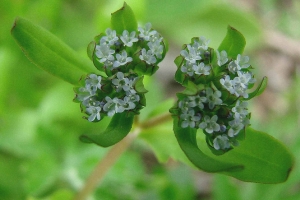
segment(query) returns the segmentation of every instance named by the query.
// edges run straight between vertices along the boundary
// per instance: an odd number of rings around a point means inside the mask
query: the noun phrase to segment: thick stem
[[[172,119],[171,115],[168,111],[168,113],[165,113],[152,118],[148,120],[147,121],[140,124],[139,123],[139,127],[142,129],[145,129],[153,127],[163,123],[167,121],[173,120]]]
[[[74,199],[75,200],[86,200],[88,197],[94,190],[97,186],[100,181],[106,173],[112,166],[115,162],[128,147],[140,132],[142,130],[141,129],[137,127],[134,131],[130,133],[122,140],[111,148],[104,158],[100,161],[94,170],[90,175],[87,180],[83,188],[77,195]]]

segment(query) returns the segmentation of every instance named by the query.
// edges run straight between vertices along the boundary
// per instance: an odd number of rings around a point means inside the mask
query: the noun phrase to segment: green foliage
[[[107,147],[115,144],[124,138],[130,131],[132,127],[134,116],[135,115],[132,115],[128,116],[128,113],[123,112],[125,113],[116,113],[112,118],[108,126],[104,132],[99,134],[92,134],[94,135],[89,134],[85,134],[79,137],[82,142],[89,143],[94,143],[98,145],[103,147]]]
[[[238,31],[234,28],[230,26],[228,26],[227,31],[227,33],[225,37],[220,45],[218,49],[221,53],[222,50],[224,50],[227,52],[227,56],[230,58],[236,58],[238,54],[242,54],[244,50],[246,43],[246,41],[243,35]]]
[[[129,32],[136,31],[137,31],[137,22],[135,18],[135,16],[131,8],[124,2],[124,4],[122,8],[117,11],[113,13],[112,12],[111,23],[112,28],[114,31],[115,29],[118,34],[122,34],[123,30],[128,30]]]
[[[61,47],[45,50],[44,54],[55,56],[48,63],[57,63],[56,68],[62,64],[71,68],[60,68],[70,74],[61,76],[59,71],[51,72],[50,64],[47,70],[70,83],[76,84],[81,75],[96,71],[83,56],[85,47],[96,32],[102,31],[109,26],[110,11],[120,7],[123,1],[77,1],[73,2],[56,0],[36,1],[18,1],[2,0],[0,4],[1,27],[0,32],[0,131],[1,135],[0,148],[0,193],[1,199],[41,199],[70,199],[99,160],[106,153],[106,149],[91,145],[83,145],[75,139],[81,134],[95,134],[103,133],[108,119],[104,119],[101,124],[89,123],[82,119],[77,106],[70,101],[74,95],[69,85],[65,84],[57,85],[59,80],[32,66],[17,47],[9,32],[15,16],[23,16],[38,24],[42,25],[78,51],[69,54],[75,56],[77,61],[73,63],[56,57],[53,52],[59,52]],[[248,50],[261,44],[260,35],[262,31],[258,18],[253,14],[223,1],[171,1],[146,0],[137,2],[133,1],[131,5],[139,21],[149,20],[165,34],[173,44],[180,45],[190,39],[190,35],[206,35],[213,38],[213,45],[217,47],[225,32],[228,23],[244,33]],[[196,172],[191,172],[191,168],[173,162],[166,164],[167,168],[157,164],[154,170],[144,163],[146,159],[142,157],[143,149],[126,152],[111,170],[94,194],[94,199],[116,199],[121,197],[115,191],[121,191],[122,199],[196,199],[197,193],[194,185]],[[278,199],[294,200],[299,199],[298,185],[300,172],[298,166],[299,160],[296,156],[296,164],[288,180],[283,184],[269,185],[253,183],[243,183],[224,175],[214,175],[213,190],[213,199]],[[265,119],[255,122],[255,117],[251,120],[253,126],[265,131],[287,144],[294,154],[298,156],[300,146],[297,127],[298,110],[299,84],[292,82],[292,88],[285,93],[291,95],[291,99],[284,99],[290,110],[283,116],[268,115]],[[180,148],[172,130],[171,121],[143,130],[137,142],[143,140],[150,146],[160,162],[167,162],[170,158],[193,166]],[[143,122],[165,112],[174,103],[162,103],[163,89],[152,83],[144,83],[149,91],[146,95],[147,107],[142,110],[140,118]],[[16,33],[31,43],[20,42],[23,51],[32,56],[31,61],[43,69],[45,65],[43,63],[48,57],[35,57],[31,55],[33,45],[45,44],[45,39],[20,27],[15,27]],[[281,29],[291,31],[300,31],[297,29],[290,29],[291,20],[287,17],[279,20]],[[198,145],[207,156],[215,157],[206,146],[205,140],[199,140]],[[259,95],[266,86],[266,78],[252,94]],[[283,8],[274,1],[261,1],[273,6],[271,18],[274,13],[274,8]],[[278,150],[274,149],[266,157],[276,154]],[[297,12],[283,12],[290,17]],[[260,149],[254,149],[255,152],[268,146],[260,144]],[[79,68],[85,65],[89,70]],[[266,11],[272,10],[264,5]],[[265,170],[256,168],[260,173]],[[156,82],[153,77],[150,82]],[[296,10],[298,6],[292,6]]]
[[[49,32],[25,19],[21,18],[17,18],[15,22],[11,32],[13,36],[18,43],[25,54],[34,64],[40,67],[51,74],[60,78],[72,84],[77,84],[79,79],[84,73],[89,72],[95,71],[85,61],[70,48]]]

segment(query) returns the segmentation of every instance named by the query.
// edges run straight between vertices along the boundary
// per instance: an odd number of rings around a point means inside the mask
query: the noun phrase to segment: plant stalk
[[[81,191],[75,196],[74,200],[86,200],[91,193],[92,193],[106,173],[113,165],[115,162],[121,155],[130,145],[140,132],[141,130],[138,126],[135,130],[130,133],[122,140],[111,148],[104,158],[100,160],[93,172],[90,175]]]

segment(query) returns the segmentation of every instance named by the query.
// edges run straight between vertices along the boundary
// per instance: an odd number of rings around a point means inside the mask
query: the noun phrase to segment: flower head
[[[201,119],[201,115],[200,114],[196,115],[195,114],[194,110],[190,110],[186,113],[184,113],[180,115],[180,119],[182,120],[181,127],[184,128],[188,127],[195,128],[196,123]]]
[[[103,63],[109,60],[109,61],[113,61],[115,56],[111,55],[115,53],[115,50],[111,49],[110,50],[110,46],[106,44],[102,44],[100,45],[96,45],[96,55],[99,59],[100,62]]]
[[[219,105],[222,104],[222,99],[220,98],[221,96],[221,92],[217,90],[215,91],[214,91],[210,88],[206,88],[206,94],[207,100],[209,104],[209,108],[212,109],[213,109],[215,105]]]
[[[195,73],[195,74],[200,75],[209,75],[210,73],[210,71],[211,67],[207,65],[205,65],[202,61],[201,63],[197,65],[193,65],[193,69]]]
[[[218,135],[213,141],[213,145],[216,150],[224,150],[230,148],[230,142],[228,137],[226,137],[228,136],[224,134],[222,135]]]
[[[216,51],[217,59],[217,63],[220,67],[221,66],[227,63],[228,60],[227,53],[225,50],[222,50],[220,53],[217,49]]]
[[[125,75],[121,72],[118,72],[116,76],[118,78],[113,79],[112,82],[116,87],[118,92],[122,90],[123,89],[125,91],[129,91],[132,85],[130,80],[127,78],[123,76]]]
[[[100,110],[101,112],[101,107],[99,106],[89,106],[91,107],[87,107],[86,110],[87,113],[91,115],[88,117],[89,122],[90,121],[94,121],[95,119],[99,120],[101,119]]]
[[[124,49],[121,54],[116,54],[116,60],[113,65],[113,68],[116,68],[123,65],[127,64],[127,63],[132,61],[133,59],[131,57],[127,57],[127,53]]]
[[[105,34],[106,32],[106,36],[104,36],[101,38],[102,42],[104,41],[108,43],[108,45],[113,45],[118,39],[117,35],[116,37],[116,32],[115,30],[111,30],[109,27],[107,30],[106,28]]]
[[[204,130],[208,133],[211,134],[211,133],[220,131],[220,126],[221,125],[217,124],[218,117],[219,116],[215,115],[214,116],[210,118],[210,117],[206,115],[204,118],[204,121],[199,124],[199,128],[203,129]]]
[[[195,72],[193,66],[193,64],[188,62],[187,61],[186,65],[182,65],[181,67],[181,71],[184,73],[188,74],[189,76],[193,76]]]
[[[190,45],[187,45],[188,52],[186,49],[182,50],[180,54],[185,58],[185,60],[191,63],[196,63],[197,60],[201,60],[201,58],[200,54],[198,54],[196,49]]]
[[[156,63],[156,59],[152,51],[150,50],[146,51],[146,50],[144,47],[141,52],[141,55],[139,57],[140,59],[151,65],[151,64],[155,64]]]
[[[144,28],[140,27],[138,27],[139,32],[140,32],[139,36],[144,39],[144,40],[149,41],[151,36],[155,35],[158,32],[154,30],[151,30],[152,25],[150,24],[152,23],[146,23]]]
[[[138,38],[135,37],[136,33],[137,32],[133,31],[129,34],[130,33],[126,30],[124,30],[122,34],[122,36],[120,36],[121,41],[123,42],[125,46],[132,47],[133,43],[138,41]]]

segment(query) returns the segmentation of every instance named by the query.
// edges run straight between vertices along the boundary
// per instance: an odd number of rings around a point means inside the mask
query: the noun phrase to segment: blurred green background
[[[180,51],[182,44],[191,42],[189,38],[202,35],[211,39],[211,46],[216,48],[225,35],[227,25],[233,26],[245,35],[247,42],[245,54],[250,56],[258,79],[264,76],[269,76],[269,85],[264,94],[252,101],[251,105],[252,115],[251,123],[254,128],[268,133],[285,143],[295,156],[295,165],[288,182],[275,185],[265,185],[253,183],[243,183],[227,176],[204,173],[178,161],[182,155],[170,151],[178,151],[170,124],[144,133],[121,157],[99,185],[91,199],[140,199],[144,200],[161,199],[222,199],[264,199],[271,200],[276,199],[295,200],[300,199],[300,161],[298,156],[300,152],[300,79],[300,2],[296,0],[246,0],[242,1],[224,0],[207,1],[189,0],[184,1],[176,0],[127,0],[140,24],[149,22],[169,41],[169,51],[166,58],[161,64],[161,68],[153,79],[148,80],[147,87],[150,91],[147,98],[147,107],[142,113],[142,117],[147,115],[162,100],[175,97],[175,93],[183,89],[172,80],[176,69],[173,61]],[[85,133],[99,133],[103,128],[105,123],[90,123],[82,118],[78,104],[71,102],[74,96],[72,86],[48,74],[30,63],[11,36],[10,31],[16,16],[22,16],[47,29],[82,55],[86,56],[86,46],[95,36],[109,27],[110,13],[120,8],[124,2],[120,0],[111,1],[107,0],[0,0],[0,199],[7,200],[30,199],[70,199],[82,186],[85,180],[99,161],[108,150],[92,145],[81,143],[78,139],[79,135]],[[151,135],[151,131],[161,134],[161,140],[156,141]],[[164,145],[166,140],[172,140],[174,144],[169,145]],[[154,92],[149,88],[160,88]]]

